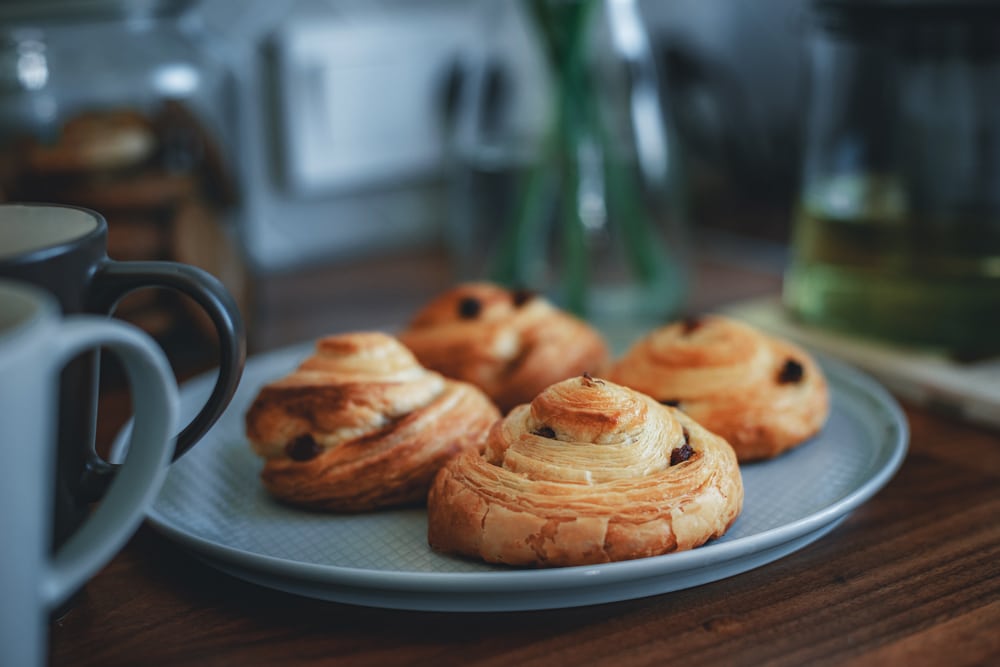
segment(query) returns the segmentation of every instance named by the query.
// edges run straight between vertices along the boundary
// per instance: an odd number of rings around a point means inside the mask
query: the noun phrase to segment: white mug
[[[133,534],[163,482],[172,451],[179,406],[176,381],[165,356],[151,338],[133,326],[103,317],[85,315],[61,316],[54,296],[28,284],[0,279],[0,517],[0,665],[36,666],[46,663],[48,614],[106,564]],[[78,354],[103,346],[119,357],[129,377],[135,416],[127,457],[103,500],[78,531],[52,554],[51,544],[56,457],[57,397],[61,368]]]

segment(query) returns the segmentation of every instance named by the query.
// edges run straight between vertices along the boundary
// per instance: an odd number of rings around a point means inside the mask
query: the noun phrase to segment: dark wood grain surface
[[[471,614],[406,612],[351,606],[303,598],[249,584],[214,570],[149,527],[144,525],[118,556],[91,581],[67,614],[50,626],[50,660],[53,665],[131,666],[136,665],[594,665],[1000,665],[1000,435],[904,404],[911,429],[910,448],[904,464],[888,485],[826,536],[798,552],[750,572],[691,589],[627,602],[551,611]],[[708,264],[696,304],[708,307],[721,298],[736,298],[776,287],[774,276],[740,276],[730,267]],[[280,323],[273,323],[267,339],[281,344]],[[105,397],[112,413],[125,409],[116,397]],[[289,331],[315,333],[307,324],[295,323]],[[117,416],[103,421],[107,434],[114,430]]]

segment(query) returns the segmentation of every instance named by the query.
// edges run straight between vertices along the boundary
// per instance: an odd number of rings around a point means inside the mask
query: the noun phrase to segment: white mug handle
[[[76,533],[59,549],[43,572],[41,598],[50,610],[78,589],[114,556],[138,527],[163,482],[174,447],[174,434],[179,412],[179,397],[173,373],[161,349],[150,337],[134,326],[108,318],[85,315],[65,317],[50,358],[55,372],[83,351],[104,345],[119,357],[128,375],[134,412],[134,427],[131,431],[127,456],[104,498]]]

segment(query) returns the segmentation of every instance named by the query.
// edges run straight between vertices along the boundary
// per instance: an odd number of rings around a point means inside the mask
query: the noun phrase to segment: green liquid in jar
[[[797,220],[795,256],[785,277],[784,300],[787,307],[805,323],[900,343],[935,347],[960,356],[977,356],[1000,352],[1000,219],[987,220],[981,217],[959,217],[928,219],[891,215],[864,217],[836,217],[819,215],[806,209]]]

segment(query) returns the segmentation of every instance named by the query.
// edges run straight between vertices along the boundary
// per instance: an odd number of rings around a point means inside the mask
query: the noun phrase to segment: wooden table
[[[911,429],[910,449],[902,468],[885,488],[821,540],[779,561],[725,580],[669,594],[618,603],[551,611],[465,614],[393,611],[318,601],[258,587],[218,572],[145,525],[120,554],[90,582],[71,610],[50,627],[50,660],[53,665],[149,666],[160,665],[574,665],[815,665],[828,664],[983,665],[1000,663],[1000,435],[905,405]],[[698,308],[776,288],[778,278],[710,262],[702,264],[695,302]],[[287,331],[298,337],[323,333],[286,320]],[[272,320],[266,340],[281,345],[281,324]],[[440,287],[441,275],[419,284],[429,293]]]

